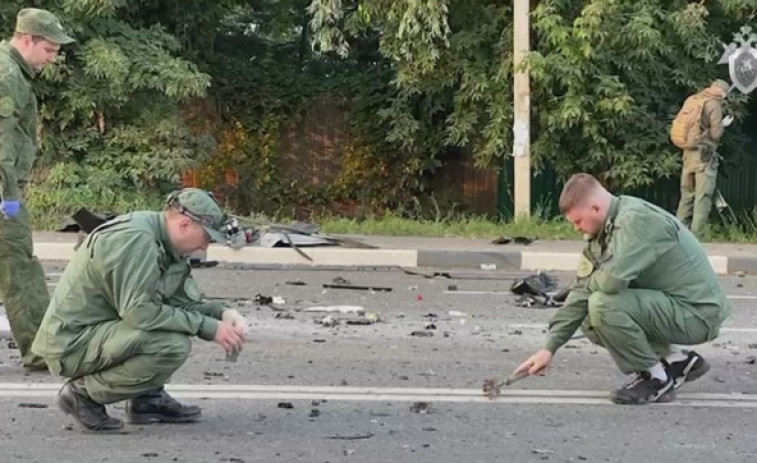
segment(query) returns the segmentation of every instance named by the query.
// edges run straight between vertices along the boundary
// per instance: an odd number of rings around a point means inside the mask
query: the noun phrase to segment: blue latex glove
[[[17,217],[19,213],[20,207],[20,201],[16,200],[10,200],[6,201],[0,201],[0,211],[6,218],[10,218],[12,219]]]

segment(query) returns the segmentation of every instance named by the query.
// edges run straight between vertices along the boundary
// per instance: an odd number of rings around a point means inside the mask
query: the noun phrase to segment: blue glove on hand
[[[10,218],[12,219],[17,217],[19,213],[20,207],[20,201],[16,200],[10,200],[6,201],[0,201],[0,211],[6,218]]]

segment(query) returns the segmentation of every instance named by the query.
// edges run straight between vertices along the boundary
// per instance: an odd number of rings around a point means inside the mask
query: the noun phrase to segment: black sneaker
[[[662,362],[668,375],[674,380],[676,389],[683,385],[684,383],[694,381],[709,371],[710,365],[706,360],[694,351],[688,351],[687,359],[670,363],[663,359]]]
[[[663,403],[672,401],[675,397],[675,389],[673,379],[669,376],[667,381],[662,381],[656,378],[652,378],[648,372],[641,372],[634,378],[622,387],[611,394],[611,400],[617,404],[636,405],[659,402]]]

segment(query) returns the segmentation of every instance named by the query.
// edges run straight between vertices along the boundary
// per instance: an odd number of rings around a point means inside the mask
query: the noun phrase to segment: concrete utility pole
[[[528,69],[514,73],[514,122],[513,126],[514,138],[513,148],[514,164],[514,214],[516,218],[521,217],[525,218],[530,217],[531,201],[530,136],[530,93],[529,74]],[[514,0],[514,63],[516,67],[525,59],[530,49],[529,38],[529,22],[530,0]]]

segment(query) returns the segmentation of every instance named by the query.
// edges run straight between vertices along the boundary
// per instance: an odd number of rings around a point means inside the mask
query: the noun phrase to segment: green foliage
[[[532,154],[536,167],[554,167],[562,178],[576,171],[594,172],[611,187],[624,190],[642,186],[678,171],[680,155],[668,140],[669,125],[686,96],[706,86],[713,78],[726,76],[727,67],[715,65],[722,51],[719,41],[730,42],[734,31],[755,17],[757,10],[753,2],[714,2],[611,0],[596,2],[541,0],[531,14],[532,41],[528,63],[531,72]],[[481,166],[498,167],[512,151],[513,95],[513,14],[511,2],[460,0],[433,2],[421,0],[379,0],[344,2],[332,0],[312,1],[314,41],[322,51],[335,50],[342,52],[355,33],[347,25],[360,24],[358,31],[373,31],[380,35],[380,52],[394,63],[397,94],[390,106],[379,113],[391,126],[386,139],[403,147],[415,147],[428,159],[444,159],[444,149],[471,146]],[[738,127],[731,128],[723,153],[732,159],[744,153],[744,139]],[[734,96],[729,104],[737,119],[744,119],[744,97]]]
[[[110,212],[119,214],[139,210],[159,210],[165,198],[159,193],[135,190],[126,186],[122,176],[114,171],[104,171],[71,163],[60,163],[51,169],[44,180],[29,187],[26,192],[26,200],[30,212],[33,229],[52,230],[59,228],[71,214],[83,207],[99,213]]]
[[[40,118],[42,122],[39,169],[64,161],[81,168],[79,175],[87,181],[96,182],[105,177],[125,190],[138,189],[161,192],[176,186],[182,172],[206,158],[212,151],[212,140],[192,135],[181,115],[183,104],[205,95],[210,82],[210,76],[199,71],[195,64],[179,56],[183,45],[143,9],[133,6],[153,2],[126,2],[122,0],[68,0],[64,2],[44,1],[35,3],[58,14],[65,28],[72,30],[77,42],[65,48],[57,63],[45,69],[34,85],[40,101]],[[0,9],[0,30],[7,36],[11,35],[16,12],[29,2],[5,1]],[[185,3],[174,2],[173,13],[186,12]]]
[[[230,170],[236,173],[235,181],[221,189],[228,202],[241,212],[259,211],[274,215],[294,215],[302,211],[329,209],[334,205],[359,203],[361,208],[374,211],[406,202],[426,186],[421,173],[437,165],[426,157],[426,152],[394,142],[384,136],[391,128],[387,121],[375,116],[390,107],[396,92],[389,84],[393,71],[389,62],[378,53],[376,34],[356,33],[346,50],[343,61],[329,54],[319,55],[310,49],[310,22],[320,20],[310,14],[306,1],[289,0],[282,2],[260,2],[251,8],[238,8],[224,19],[225,34],[219,36],[213,53],[208,60],[208,70],[215,78],[211,89],[224,121],[216,155],[201,173],[203,185],[209,187],[225,184]],[[281,169],[282,154],[279,142],[295,128],[305,113],[321,100],[348,112],[350,135],[346,145],[335,146],[335,153],[344,152],[343,169],[332,182],[323,180],[316,185],[286,175]]]

